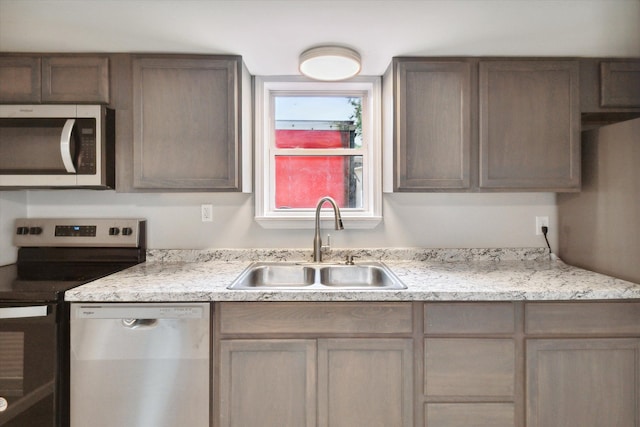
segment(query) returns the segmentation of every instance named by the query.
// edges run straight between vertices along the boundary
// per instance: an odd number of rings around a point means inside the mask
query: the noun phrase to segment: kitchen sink
[[[352,265],[323,263],[257,262],[249,265],[234,281],[228,288],[234,290],[262,290],[269,289],[292,290],[342,290],[346,289],[357,290],[375,290],[406,289],[406,287],[387,266],[380,262],[360,262]]]
[[[238,287],[247,288],[280,288],[303,287],[309,286],[315,284],[315,269],[307,266],[293,264],[275,263],[257,263],[251,265],[236,281]]]

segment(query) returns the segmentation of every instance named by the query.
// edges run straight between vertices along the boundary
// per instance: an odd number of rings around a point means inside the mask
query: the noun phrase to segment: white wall
[[[0,192],[0,266],[15,262],[17,254],[17,250],[12,244],[12,238],[14,230],[14,219],[27,216],[26,196],[26,192],[22,191],[14,192]]]
[[[582,144],[582,192],[558,196],[559,226],[559,247],[558,252],[563,259],[574,265],[634,282],[640,283],[640,196],[640,146],[638,136],[640,132],[640,118],[607,126],[583,133]]]
[[[0,51],[80,51],[230,53],[242,55],[252,73],[262,75],[295,73],[299,53],[314,44],[333,39],[361,50],[366,75],[382,74],[393,55],[616,56],[637,56],[640,52],[640,4],[639,0],[452,1],[342,1],[345,21],[366,9],[367,25],[354,32],[350,25],[326,25],[328,13],[332,21],[338,18],[324,1],[177,2],[168,0],[152,6],[145,0],[120,2],[115,9],[110,1],[83,2],[56,0],[0,0]],[[11,233],[8,224],[27,209],[28,216],[139,216],[148,218],[150,248],[311,247],[312,230],[264,230],[253,219],[253,197],[242,194],[123,194],[74,190],[70,191],[41,191],[0,194],[0,261],[13,257],[13,249],[7,246]],[[490,194],[389,194],[384,196],[384,223],[373,230],[331,231],[335,246],[342,247],[527,247],[544,245],[543,238],[535,235],[534,216],[549,216],[551,245],[557,247],[557,218],[555,193]],[[214,222],[200,223],[201,203],[214,204]],[[274,27],[271,17],[284,23]],[[298,30],[292,38],[292,22]]]
[[[254,221],[254,201],[252,195],[220,193],[186,194],[121,194],[110,191],[65,190],[61,191],[28,191],[28,217],[147,217],[149,231],[148,244],[149,248],[312,248],[313,230],[265,230]],[[556,197],[554,193],[501,193],[429,194],[385,194],[383,208],[384,222],[373,230],[354,230],[334,231],[329,225],[323,229],[323,236],[330,232],[333,247],[537,247],[545,245],[543,237],[535,235],[535,216],[550,216],[550,237],[554,248],[557,240],[554,226],[557,222]],[[213,204],[213,222],[203,223],[200,218],[200,207],[202,203]]]

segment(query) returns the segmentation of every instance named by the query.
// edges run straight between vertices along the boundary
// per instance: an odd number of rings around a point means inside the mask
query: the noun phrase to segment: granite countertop
[[[357,256],[356,261],[383,261],[408,288],[404,290],[230,290],[226,287],[253,261],[308,261],[312,258],[309,250],[149,250],[146,262],[65,292],[65,300],[73,302],[259,301],[474,301],[640,299],[640,285],[567,265],[541,248],[509,249],[409,249],[394,249],[335,250],[325,256],[325,262],[340,262],[348,253]]]

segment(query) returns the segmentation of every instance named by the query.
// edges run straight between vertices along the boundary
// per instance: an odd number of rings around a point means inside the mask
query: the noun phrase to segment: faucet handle
[[[321,250],[327,251],[331,249],[331,238],[330,234],[327,234],[326,243],[321,246]]]
[[[353,255],[347,254],[345,258],[345,264],[348,265],[354,265],[354,263],[353,259],[358,257]]]

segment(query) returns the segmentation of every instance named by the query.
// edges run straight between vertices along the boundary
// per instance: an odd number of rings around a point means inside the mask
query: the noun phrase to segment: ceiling
[[[362,55],[364,75],[382,75],[394,56],[527,56],[640,56],[640,0],[256,0],[0,0],[0,51],[53,52],[175,52],[241,55],[253,75],[297,75],[297,61],[300,53],[310,47],[325,44],[338,44],[356,49]]]

